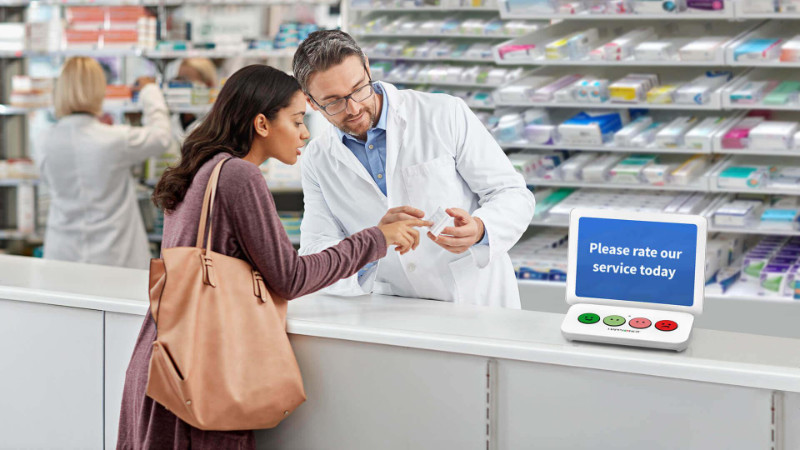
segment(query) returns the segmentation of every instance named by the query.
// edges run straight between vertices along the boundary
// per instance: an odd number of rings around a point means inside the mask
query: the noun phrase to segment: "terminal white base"
[[[562,335],[569,340],[594,342],[682,351],[687,347],[691,336],[694,316],[688,313],[639,308],[635,308],[580,303],[571,306],[561,326]]]

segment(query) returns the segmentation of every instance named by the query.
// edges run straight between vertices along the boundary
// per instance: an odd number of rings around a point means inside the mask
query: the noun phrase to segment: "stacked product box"
[[[548,229],[537,233],[528,239],[521,241],[510,251],[510,255],[517,279],[549,281],[566,281],[567,261],[566,245],[568,241],[566,229]]]
[[[760,295],[800,299],[800,285],[798,276],[800,272],[800,237],[765,236],[752,248],[744,255],[742,262],[741,282],[758,286],[758,291]]]

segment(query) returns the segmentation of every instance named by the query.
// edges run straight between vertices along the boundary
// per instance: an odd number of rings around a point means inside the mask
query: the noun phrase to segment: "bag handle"
[[[200,248],[205,248],[206,252],[211,251],[212,233],[212,229],[213,225],[211,217],[213,210],[213,206],[220,172],[223,165],[229,158],[225,158],[216,165],[213,170],[206,187],[197,236],[196,247]],[[206,239],[206,224],[208,221],[208,234]],[[203,247],[203,240],[206,240],[206,245]]]

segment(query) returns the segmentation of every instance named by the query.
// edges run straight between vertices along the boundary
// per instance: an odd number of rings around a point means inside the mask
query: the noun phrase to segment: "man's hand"
[[[387,225],[395,222],[407,220],[423,219],[425,214],[423,211],[409,206],[399,206],[401,207],[390,208],[387,212],[381,219],[378,225]]]
[[[460,254],[466,252],[471,247],[482,239],[485,231],[484,225],[481,219],[473,217],[464,210],[457,208],[451,208],[446,210],[447,214],[454,218],[454,227],[447,227],[443,229],[438,238],[428,231],[428,237],[444,249],[455,254]]]

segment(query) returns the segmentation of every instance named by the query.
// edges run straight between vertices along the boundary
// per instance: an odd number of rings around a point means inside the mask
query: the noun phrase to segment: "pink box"
[[[762,117],[748,117],[739,122],[724,135],[722,139],[722,147],[728,149],[743,149],[748,147],[748,138],[751,130],[764,120]]]

